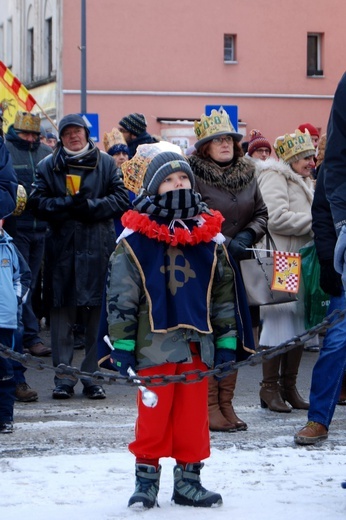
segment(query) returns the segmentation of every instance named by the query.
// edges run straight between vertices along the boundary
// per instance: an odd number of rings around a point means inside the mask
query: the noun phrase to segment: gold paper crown
[[[136,154],[129,160],[122,163],[121,168],[123,175],[123,179],[125,187],[136,194],[139,192],[143,184],[143,180],[148,167],[151,162],[157,154],[168,151],[176,152],[182,155],[182,151],[179,146],[178,146],[166,141],[161,141],[157,143],[139,145],[136,150]]]
[[[306,153],[305,157],[309,156],[310,151],[313,156],[315,153],[315,149],[311,139],[310,133],[306,129],[304,134],[298,128],[294,134],[286,134],[277,138],[274,144],[274,148],[278,157],[284,161],[289,163],[292,158],[298,155]]]
[[[122,133],[116,128],[112,128],[111,132],[107,133],[107,132],[104,133],[103,140],[104,148],[106,152],[112,147],[112,146],[121,144],[126,145],[126,142],[124,138]]]
[[[237,133],[230,120],[228,113],[221,106],[219,110],[213,109],[211,112],[210,116],[203,114],[201,117],[200,121],[194,121],[194,131],[198,141],[197,144],[202,144],[201,141],[206,142],[212,139],[215,135],[230,134],[235,134],[237,140],[241,140],[242,135]]]
[[[18,111],[16,114],[15,120],[13,125],[14,129],[18,130],[22,132],[32,132],[40,134],[40,124],[41,122],[39,114],[32,114],[28,112],[24,112]]]

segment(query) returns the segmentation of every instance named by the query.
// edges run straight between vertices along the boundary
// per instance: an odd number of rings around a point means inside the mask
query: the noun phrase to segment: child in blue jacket
[[[23,295],[23,287],[21,283],[21,277],[18,257],[11,237],[2,229],[2,220],[0,220],[0,343],[9,348],[13,348],[14,342],[14,333],[17,328],[17,316],[18,304],[22,301]],[[10,360],[0,356],[0,433],[11,433],[13,430],[13,414],[15,395],[15,383],[12,364]]]

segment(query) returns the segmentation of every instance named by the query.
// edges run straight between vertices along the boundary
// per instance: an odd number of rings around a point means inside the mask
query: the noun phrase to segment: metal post
[[[81,48],[80,46],[81,54],[81,113],[83,114],[87,113],[86,92],[87,88],[86,87],[86,0],[81,0]]]

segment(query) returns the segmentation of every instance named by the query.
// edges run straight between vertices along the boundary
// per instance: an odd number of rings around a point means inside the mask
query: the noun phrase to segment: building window
[[[45,68],[46,74],[49,78],[52,74],[53,68],[53,44],[52,37],[53,39],[52,26],[52,18],[49,18],[45,20],[45,42],[44,46],[45,54]]]
[[[27,78],[29,82],[34,80],[34,29],[32,28],[27,30]]]
[[[308,33],[307,40],[307,76],[323,76],[322,59],[322,47],[323,35],[319,33]]]
[[[236,36],[231,34],[224,34],[224,62],[228,63],[231,62],[235,62],[236,60]]]

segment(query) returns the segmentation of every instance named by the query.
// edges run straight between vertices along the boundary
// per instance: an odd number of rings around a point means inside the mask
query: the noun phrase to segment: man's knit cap
[[[124,117],[119,121],[119,125],[132,134],[138,137],[141,134],[146,131],[147,123],[144,115],[139,113],[133,113]]]

